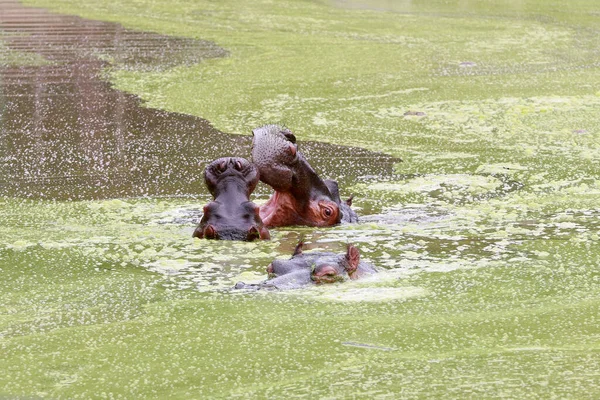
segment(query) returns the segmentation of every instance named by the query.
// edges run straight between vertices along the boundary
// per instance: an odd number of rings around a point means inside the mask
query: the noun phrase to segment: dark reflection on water
[[[230,155],[249,157],[250,138],[219,132],[202,118],[141,107],[139,98],[111,88],[110,84],[100,78],[109,61],[120,68],[157,69],[200,62],[207,58],[226,56],[226,51],[207,41],[170,37],[128,30],[117,24],[82,19],[77,17],[52,14],[42,9],[22,7],[18,2],[0,0],[0,37],[10,50],[42,55],[49,63],[40,66],[0,67],[0,196],[64,199],[81,199],[115,197],[206,194],[202,177],[203,166],[214,158]],[[303,149],[315,167],[327,177],[340,178],[346,184],[360,176],[390,174],[393,161],[390,157],[361,149],[315,143],[302,143]]]

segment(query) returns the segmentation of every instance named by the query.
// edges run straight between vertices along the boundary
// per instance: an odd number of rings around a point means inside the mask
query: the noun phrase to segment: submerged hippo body
[[[351,198],[344,202],[340,200],[337,182],[330,180],[322,180],[298,150],[295,137],[289,130],[278,125],[267,125],[253,130],[252,158],[260,173],[260,180],[272,187],[275,191],[272,197],[260,209],[260,215],[265,225],[271,227],[295,225],[318,226],[331,226],[343,222],[357,222],[357,215],[351,208]]]
[[[340,282],[357,279],[377,272],[372,265],[361,261],[359,251],[354,245],[348,245],[346,253],[340,254],[325,252],[302,253],[302,243],[298,243],[291,260],[274,260],[267,268],[269,277],[266,281],[256,284],[247,284],[240,282],[234,287],[238,289],[248,289],[252,290],[269,289],[277,289],[281,290],[298,288],[312,283],[317,284],[322,284]]]
[[[251,241],[255,239],[269,239],[270,236],[259,215],[259,207],[248,199],[259,180],[259,172],[255,165],[243,158],[235,157],[224,157],[211,162],[205,169],[205,182],[214,200],[204,207],[204,213],[200,222],[193,234],[194,237],[210,239],[235,240]]]

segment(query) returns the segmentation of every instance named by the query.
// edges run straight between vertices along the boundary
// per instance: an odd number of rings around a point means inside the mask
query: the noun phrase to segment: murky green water
[[[58,12],[123,24],[94,23],[95,30],[112,32],[91,53],[55,45],[45,52],[30,43],[46,43],[49,33],[15,42],[14,15],[0,14],[1,93],[0,315],[0,395],[65,398],[229,398],[233,397],[382,398],[446,397],[459,398],[598,398],[600,387],[600,4],[589,2],[510,1],[499,4],[485,1],[427,2],[414,1],[266,2],[84,2],[27,0]],[[218,243],[190,238],[208,195],[200,180],[201,164],[226,153],[248,156],[248,138],[218,132],[247,135],[254,126],[282,120],[301,138],[362,147],[372,151],[304,143],[308,158],[326,175],[341,181],[343,197],[352,194],[363,223],[324,229],[294,228],[272,230],[273,241],[260,243]],[[228,290],[237,281],[263,280],[265,266],[275,257],[288,257],[301,236],[310,248],[340,251],[351,241],[382,273],[361,282],[282,293],[238,293]],[[176,36],[174,56],[127,57],[149,43],[170,44],[163,34]],[[63,25],[90,29],[89,21],[61,19]],[[211,56],[185,57],[187,46]],[[140,107],[137,99],[121,90],[140,96],[146,105],[175,113]],[[150,40],[139,39],[135,30],[155,32]],[[265,201],[269,191],[262,186],[254,198]],[[402,163],[372,150],[403,158]]]

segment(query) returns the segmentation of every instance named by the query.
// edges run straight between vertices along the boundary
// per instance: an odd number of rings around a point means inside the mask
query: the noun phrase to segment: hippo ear
[[[354,195],[352,195],[346,200],[346,204],[349,206],[353,205],[352,204],[353,199]]]
[[[296,246],[294,252],[292,256],[296,256],[302,254],[303,241],[300,241]]]
[[[360,254],[358,249],[354,245],[349,244],[347,248],[347,254],[346,252],[345,260],[347,265],[345,266],[346,270],[349,274],[353,273],[357,269],[360,262]]]
[[[332,200],[339,204],[341,202],[339,192],[339,187],[337,182],[333,180],[327,179],[323,181],[327,187],[331,195]]]

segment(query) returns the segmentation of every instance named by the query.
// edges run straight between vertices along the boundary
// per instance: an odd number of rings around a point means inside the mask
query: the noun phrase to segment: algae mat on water
[[[508,1],[500,8],[493,2],[399,2],[387,11],[390,2],[164,2],[137,1],[109,2],[34,1],[55,11],[122,23],[128,28],[211,40],[228,51],[228,57],[154,72],[114,68],[108,75],[116,87],[141,96],[149,106],[199,115],[223,130],[242,134],[265,122],[284,121],[302,137],[378,149],[403,158],[392,178],[363,177],[347,190],[355,193],[363,224],[325,229],[281,229],[274,232],[272,241],[260,243],[213,243],[190,238],[199,207],[209,197],[131,199],[66,202],[0,199],[0,371],[0,396],[147,398],[273,397],[352,398],[470,397],[475,398],[597,398],[600,394],[600,178],[600,89],[599,6],[589,2]],[[350,240],[382,271],[374,280],[286,293],[249,294],[227,291],[237,280],[261,279],[266,264],[275,257],[288,257],[300,235],[313,247],[340,250]]]

